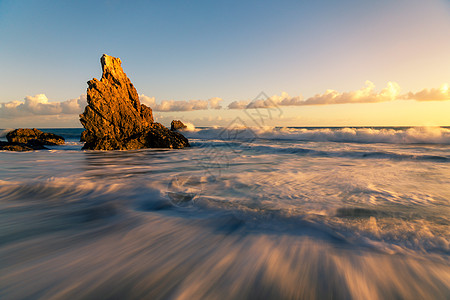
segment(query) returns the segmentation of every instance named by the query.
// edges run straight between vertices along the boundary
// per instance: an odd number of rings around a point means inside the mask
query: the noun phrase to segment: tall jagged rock
[[[153,147],[158,148],[181,148],[189,146],[189,142],[183,135],[169,130],[160,124],[153,122],[152,109],[140,103],[137,91],[122,69],[120,59],[105,54],[100,58],[103,72],[101,80],[93,79],[88,82],[87,99],[88,104],[85,109],[84,113],[80,115],[80,121],[86,130],[82,133],[82,139],[85,143],[83,149],[100,150],[115,150],[136,149]]]

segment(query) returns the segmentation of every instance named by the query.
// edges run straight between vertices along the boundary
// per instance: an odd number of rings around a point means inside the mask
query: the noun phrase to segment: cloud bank
[[[78,114],[82,112],[87,103],[86,95],[82,95],[77,98],[59,102],[49,102],[49,101],[45,94],[38,94],[34,96],[26,96],[23,101],[13,101],[0,104],[0,117],[5,118],[9,118],[22,117],[36,115],[49,115],[72,114]]]
[[[263,99],[234,101],[227,106],[228,109],[247,109],[268,108],[284,106],[330,105],[335,104],[368,103],[377,103],[398,100],[433,101],[446,101],[450,100],[450,90],[448,84],[444,84],[438,88],[424,89],[418,92],[409,92],[405,94],[400,94],[400,86],[394,82],[388,82],[387,86],[379,92],[375,91],[375,86],[371,81],[366,81],[366,86],[358,90],[347,92],[339,92],[335,90],[327,90],[323,93],[304,99],[301,95],[293,97],[284,92],[280,95],[276,95]],[[79,115],[87,104],[87,99],[85,94],[77,98],[58,102],[50,102],[45,94],[38,94],[34,96],[26,96],[23,101],[12,101],[5,103],[0,103],[0,118],[9,119],[18,117],[50,115]],[[216,97],[205,100],[164,100],[159,103],[156,102],[155,97],[151,97],[141,94],[139,97],[141,102],[149,106],[156,112],[174,112],[219,109],[224,108],[220,105],[224,99]]]
[[[316,105],[344,104],[347,103],[375,103],[396,100],[398,97],[400,92],[400,88],[398,84],[394,82],[389,82],[386,87],[379,92],[375,92],[375,86],[371,81],[366,81],[366,85],[364,88],[354,91],[341,93],[334,90],[328,90],[322,94],[317,94],[305,100],[304,101],[302,96],[290,97],[287,93],[283,92],[280,96],[275,95],[265,100],[243,101],[236,101],[231,103],[227,108],[231,109],[268,108],[278,106],[293,106]]]
[[[373,103],[390,101],[394,100],[399,96],[400,92],[400,87],[397,83],[393,82],[388,82],[387,87],[383,89],[378,93],[374,91],[375,85],[371,82],[366,80],[366,87],[355,91],[340,93],[334,90],[328,90],[323,94],[317,94],[305,100],[301,105],[320,105],[335,104],[358,103]]]
[[[339,92],[335,90],[327,90],[322,94],[317,94],[304,100],[302,96],[291,97],[287,93],[283,92],[280,96],[276,95],[263,100],[260,99],[251,101],[247,100],[234,101],[228,105],[228,109],[241,109],[264,108],[270,108],[280,106],[296,106],[319,105],[362,103],[375,103],[399,100],[434,101],[445,101],[450,100],[450,90],[447,84],[443,84],[440,88],[424,89],[416,93],[410,92],[406,94],[400,94],[401,87],[395,82],[388,82],[387,86],[379,92],[375,92],[375,86],[371,81],[366,81],[366,86],[358,90],[347,92]]]
[[[151,107],[153,111],[165,112],[188,111],[200,110],[215,109],[221,109],[222,107],[220,103],[223,99],[216,97],[206,100],[189,100],[185,101],[181,100],[164,100],[160,103],[156,103],[155,97],[149,97],[143,94],[139,95],[140,102],[144,104]]]
[[[82,95],[78,98],[57,102],[50,102],[45,94],[38,94],[34,96],[26,96],[23,101],[12,101],[5,103],[0,103],[0,118],[8,118],[23,117],[37,115],[52,115],[75,114],[77,115],[83,112],[84,108],[87,104],[87,95]],[[163,112],[192,111],[197,110],[220,109],[223,107],[219,104],[223,101],[223,99],[216,97],[206,100],[190,100],[186,101],[164,100],[160,103],[156,103],[155,98],[147,96],[143,94],[139,96],[142,103],[151,107],[154,111]]]
[[[416,93],[414,93],[410,92],[402,96],[402,98],[407,100],[428,101],[441,101],[450,100],[450,90],[448,84],[443,84],[440,88],[424,89]]]
[[[280,106],[297,106],[302,105],[303,101],[303,96],[290,97],[286,92],[282,92],[281,96],[275,95],[266,99],[259,99],[251,101],[247,100],[235,101],[229,104],[228,107],[230,109],[236,109],[259,108],[268,108]]]

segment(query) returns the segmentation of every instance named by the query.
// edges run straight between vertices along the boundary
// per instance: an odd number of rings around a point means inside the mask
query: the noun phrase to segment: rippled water
[[[64,146],[54,146],[53,150],[22,153],[0,152],[0,299],[129,299],[133,298],[166,299],[449,299],[450,293],[450,128],[318,128],[314,129],[288,128],[233,129],[203,128],[186,132],[193,148],[180,150],[151,150],[98,152],[80,150],[81,144],[77,142],[81,130],[52,130],[65,136],[69,142]]]

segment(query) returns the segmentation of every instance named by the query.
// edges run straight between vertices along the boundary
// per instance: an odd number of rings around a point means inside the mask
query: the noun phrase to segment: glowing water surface
[[[97,152],[80,150],[81,144],[76,141],[77,131],[68,132],[69,144],[52,150],[22,153],[0,152],[0,299],[97,299],[101,298],[198,299],[448,299],[450,295],[450,142],[448,130],[391,129],[260,129],[224,138],[223,129],[207,128],[188,132],[193,148],[180,150],[152,150]]]

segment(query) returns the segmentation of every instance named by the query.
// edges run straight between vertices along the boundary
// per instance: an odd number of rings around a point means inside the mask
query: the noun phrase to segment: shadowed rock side
[[[85,142],[83,149],[100,150],[122,150],[148,148],[181,148],[189,146],[189,142],[183,135],[169,130],[160,124],[153,122],[152,109],[140,103],[136,89],[123,71],[121,65],[121,60],[104,54],[101,58],[101,62],[103,73],[100,81],[94,78],[88,82],[87,99],[88,104],[85,109],[84,113],[80,115],[80,121],[85,129],[80,140]]]
[[[14,151],[18,152],[27,151],[39,150],[48,149],[45,147],[41,144],[32,142],[28,143],[22,143],[8,142],[0,141],[0,150]]]
[[[17,151],[27,151],[47,149],[44,145],[61,145],[65,143],[65,139],[62,137],[52,133],[48,133],[35,129],[21,129],[16,129],[10,132],[6,136],[8,142],[0,141],[0,150]]]
[[[187,128],[187,127],[184,123],[179,120],[173,120],[171,123],[171,131],[176,131],[182,129]]]

